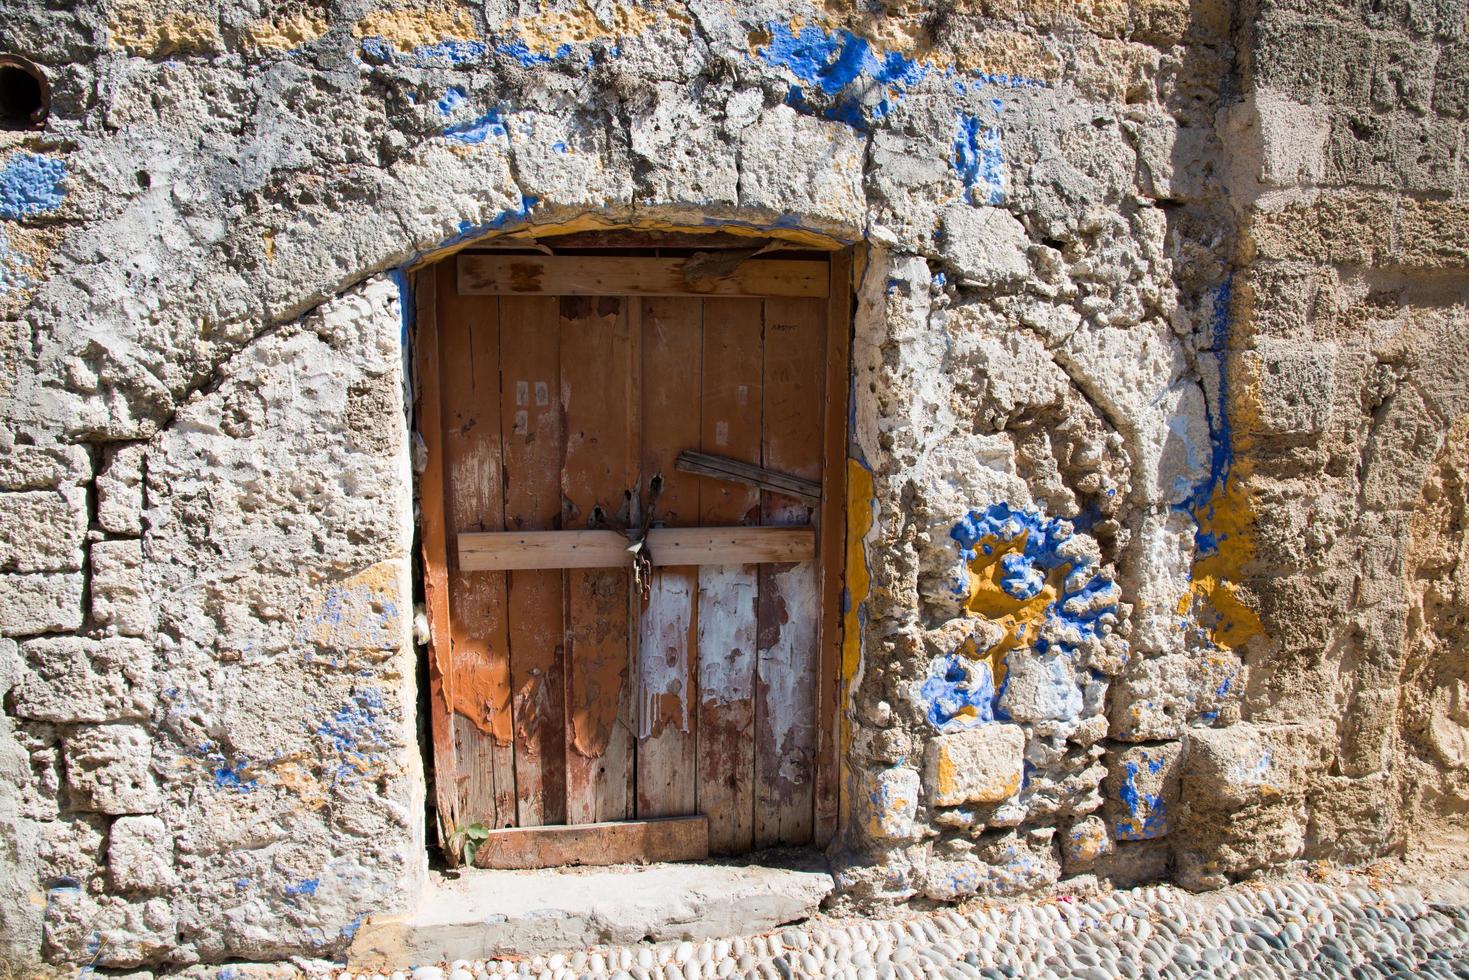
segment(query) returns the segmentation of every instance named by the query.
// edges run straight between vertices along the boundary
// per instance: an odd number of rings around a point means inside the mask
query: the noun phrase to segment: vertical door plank
[[[460,572],[454,550],[450,548],[448,584],[452,666],[453,723],[461,820],[496,827],[514,826],[515,820],[510,684],[503,573]],[[441,333],[440,373],[446,485],[446,532],[503,529],[497,305],[480,297],[460,296],[456,290],[453,263],[442,264],[436,293]]]
[[[639,616],[638,651],[638,705],[637,814],[639,818],[685,815],[696,813],[696,620],[697,568],[673,566],[653,569],[650,591]],[[700,478],[675,470],[678,453],[700,445],[701,300],[693,298],[633,298],[627,301],[642,306],[642,486],[645,506],[652,506],[652,525],[671,527],[698,526],[700,519]],[[654,480],[661,484],[656,499],[651,495]]]
[[[841,600],[845,575],[846,472],[852,291],[851,280],[852,251],[845,250],[830,257],[830,288],[826,311],[825,380],[823,393],[822,500],[818,516],[818,556],[820,567],[820,665],[818,671],[818,736],[813,837],[817,847],[825,847],[836,834],[841,810],[839,795],[841,763],[838,714],[841,702],[841,657],[842,653]]]
[[[441,410],[439,327],[436,297],[438,271],[432,267],[414,276],[415,318],[414,340],[417,398],[415,424],[425,446],[427,463],[419,483],[425,602],[430,624],[428,667],[430,718],[433,748],[435,804],[440,845],[446,848],[452,829],[459,823],[456,766],[452,728],[452,644],[450,630],[445,513],[445,472]]]
[[[500,301],[501,409],[506,530],[553,530],[559,526],[561,507],[560,479],[562,438],[559,390],[559,302],[553,297],[501,297]],[[507,573],[508,626],[513,699],[515,773],[518,825],[524,827],[566,822],[563,653],[565,640],[561,570],[518,570]]]
[[[816,744],[816,690],[819,577],[815,561],[796,564],[761,566],[759,576],[756,696],[756,794],[755,847],[806,843],[812,838]],[[819,300],[766,299],[765,304],[762,465],[809,479],[820,478],[823,364],[826,304]],[[812,509],[794,499],[767,492],[762,494],[762,523],[766,525],[807,524]]]
[[[637,517],[630,493],[637,485],[635,442],[629,421],[633,420],[634,332],[623,301],[612,297],[563,297],[559,300],[561,400],[565,438],[562,478],[562,528],[624,527]],[[566,571],[566,655],[567,673],[566,820],[571,824],[628,819],[633,815],[632,794],[634,743],[629,667],[629,573],[622,569],[575,569]]]
[[[749,851],[753,843],[754,797],[754,683],[756,648],[758,573],[755,565],[700,566],[697,613],[699,682],[698,741],[698,810],[708,816],[710,853],[737,854]],[[761,461],[762,370],[762,304],[760,300],[706,299],[704,307],[701,451],[757,464]],[[759,523],[759,490],[742,484],[703,480],[700,499],[701,525],[720,526]]]

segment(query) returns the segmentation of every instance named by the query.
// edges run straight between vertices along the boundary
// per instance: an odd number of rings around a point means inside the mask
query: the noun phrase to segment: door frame
[[[842,667],[847,519],[847,462],[850,433],[852,341],[855,308],[854,247],[827,251],[829,277],[821,434],[822,488],[816,549],[821,607],[818,622],[818,667],[814,715],[818,738],[813,791],[813,845],[824,849],[844,826],[841,753]],[[461,858],[451,838],[461,822],[455,788],[459,770],[453,734],[453,703],[448,594],[449,559],[442,446],[442,408],[439,371],[437,264],[457,260],[458,252],[435,256],[435,260],[412,271],[413,323],[411,350],[414,384],[414,428],[426,446],[426,467],[417,475],[424,600],[428,618],[427,673],[438,840],[448,862],[456,865]],[[702,248],[711,235],[689,235],[685,248]],[[619,246],[626,247],[628,233],[613,233]],[[792,249],[819,251],[807,245],[792,243]]]

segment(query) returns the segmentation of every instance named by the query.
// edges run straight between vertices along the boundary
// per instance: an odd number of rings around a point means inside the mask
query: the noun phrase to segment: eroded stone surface
[[[1407,846],[1462,846],[1469,736],[1463,571],[1469,205],[1465,205],[1463,9],[1451,4],[1320,10],[1286,2],[1243,11],[1225,2],[911,8],[787,3],[222,5],[191,0],[66,6],[21,0],[0,21],[0,48],[32,57],[50,73],[55,98],[46,128],[0,133],[0,634],[6,708],[0,733],[3,942],[21,955],[91,963],[105,934],[107,968],[340,954],[366,916],[405,911],[426,866],[412,620],[411,318],[398,274],[425,253],[531,225],[733,226],[793,245],[863,242],[854,329],[846,633],[844,826],[831,852],[844,901],[946,900],[1035,888],[1080,870],[1122,884],[1171,873],[1192,887],[1216,887],[1295,858],[1362,861]],[[1003,794],[986,786],[999,757],[954,754],[948,776],[919,772],[926,756],[1005,732]],[[126,856],[161,823],[174,847],[166,901],[155,861]]]

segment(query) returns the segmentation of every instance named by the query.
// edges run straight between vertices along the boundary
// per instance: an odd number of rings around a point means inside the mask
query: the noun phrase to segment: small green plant
[[[478,822],[456,826],[450,834],[449,845],[452,852],[459,857],[459,862],[465,865],[473,866],[475,854],[480,846],[489,836],[489,828]]]

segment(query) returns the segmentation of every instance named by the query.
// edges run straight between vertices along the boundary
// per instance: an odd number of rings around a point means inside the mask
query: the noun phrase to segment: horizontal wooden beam
[[[815,506],[820,505],[822,488],[820,483],[726,457],[684,450],[677,458],[675,464],[677,471],[752,486],[796,498]]]
[[[457,537],[459,568],[464,571],[488,571],[538,569],[621,567],[633,563],[627,536],[614,530],[574,530],[568,531],[496,532],[461,532]],[[655,528],[648,531],[647,546],[654,566],[779,563],[808,561],[815,557],[815,531],[809,527],[734,527],[706,528]]]
[[[474,863],[476,867],[498,869],[523,869],[579,865],[592,866],[634,863],[704,860],[709,856],[707,816],[693,816],[561,826],[493,829],[475,852]]]
[[[777,296],[827,298],[829,291],[828,263],[821,260],[783,259],[750,259],[739,263],[723,275],[709,275],[707,262],[685,276],[687,258],[465,254],[458,257],[458,291],[463,294],[559,295],[748,296]]]

